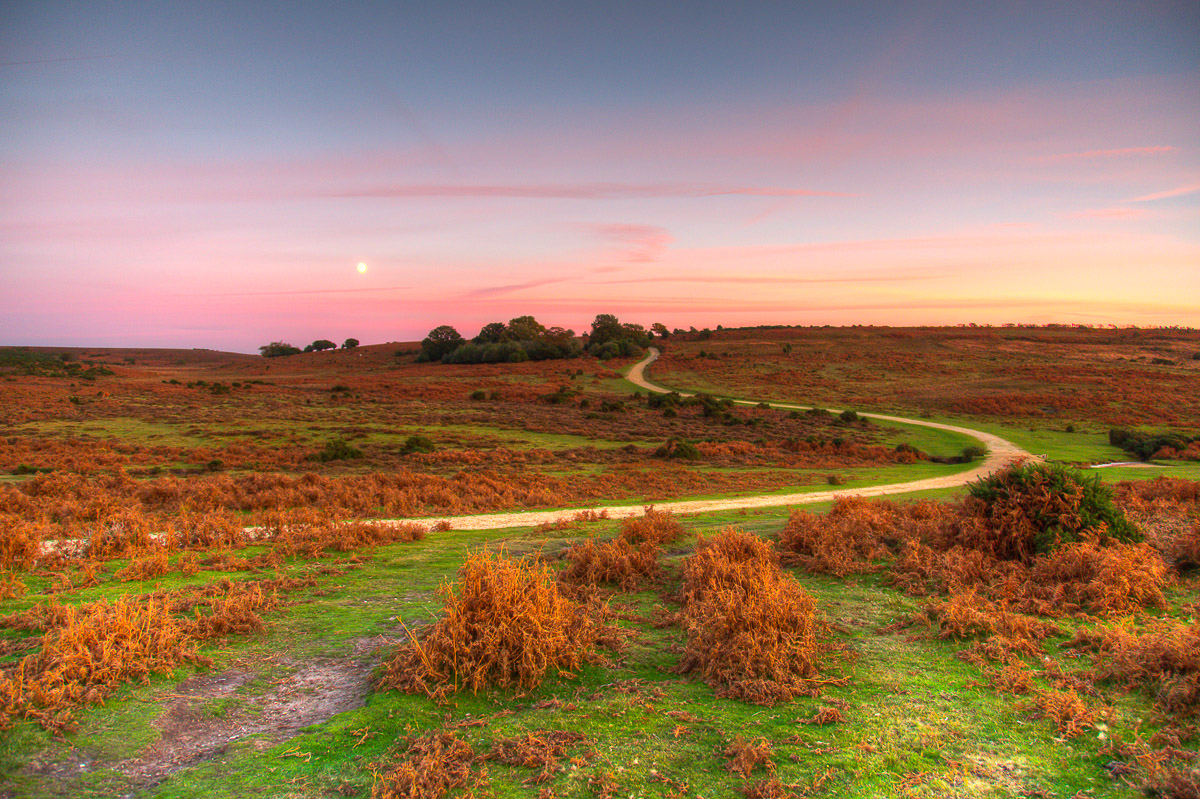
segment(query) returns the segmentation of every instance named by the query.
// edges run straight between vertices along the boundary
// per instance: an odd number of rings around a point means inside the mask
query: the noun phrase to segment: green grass
[[[710,687],[672,671],[682,631],[625,620],[640,635],[622,663],[588,667],[575,678],[556,678],[525,694],[500,690],[459,696],[445,706],[392,691],[368,694],[366,703],[277,742],[262,734],[236,740],[210,758],[174,773],[158,786],[134,795],[151,797],[234,796],[367,796],[372,780],[369,767],[394,762],[396,745],[406,736],[506,710],[515,711],[463,734],[481,752],[496,738],[544,729],[570,729],[588,734],[598,757],[549,783],[560,797],[592,797],[587,778],[611,771],[623,795],[665,796],[653,772],[687,783],[695,796],[735,796],[743,781],[725,771],[719,751],[736,735],[771,739],[780,780],[807,786],[829,770],[829,779],[816,795],[859,797],[899,794],[905,780],[922,780],[918,795],[1012,796],[1023,790],[1049,789],[1054,795],[1136,796],[1136,791],[1106,778],[1096,735],[1059,743],[1048,723],[1033,719],[1023,701],[978,686],[979,672],[954,656],[960,645],[880,629],[912,611],[917,603],[870,576],[842,580],[796,573],[826,618],[847,631],[837,636],[855,655],[830,662],[831,671],[850,677],[849,686],[829,689],[825,696],[767,708],[715,698]],[[607,520],[545,537],[531,529],[438,533],[421,542],[382,547],[360,568],[321,579],[320,589],[272,616],[265,635],[226,639],[205,650],[215,660],[209,674],[235,668],[254,675],[232,695],[195,703],[196,714],[211,720],[250,711],[271,694],[279,680],[315,661],[348,658],[362,641],[426,623],[439,613],[436,587],[454,574],[468,550],[477,546],[506,547],[511,554],[540,550],[551,556],[582,536],[611,534],[618,523]],[[158,739],[157,720],[179,681],[197,672],[189,667],[144,686],[127,686],[103,707],[84,710],[79,730],[61,742],[24,723],[0,739],[0,785],[30,798],[63,795],[110,796],[131,790],[116,766]],[[786,508],[685,516],[687,529],[700,534],[733,524],[763,535],[777,534],[787,516]],[[528,770],[494,765],[489,770],[496,797],[533,796]],[[76,782],[46,781],[17,771],[29,762],[87,762]],[[795,723],[831,701],[846,702],[847,723],[820,728]],[[612,690],[613,682],[635,676],[665,693],[647,702]],[[654,591],[618,596],[625,611],[644,616],[664,600]],[[70,602],[149,588],[150,584],[106,585],[63,597]],[[1122,701],[1122,724],[1147,711],[1145,699],[1134,695]],[[699,718],[677,739],[668,710],[685,710]],[[217,577],[203,574],[161,581],[165,589]],[[533,707],[551,697],[577,705],[574,711]],[[666,563],[676,569],[689,545],[686,540]],[[27,603],[9,600],[0,609],[8,613]]]

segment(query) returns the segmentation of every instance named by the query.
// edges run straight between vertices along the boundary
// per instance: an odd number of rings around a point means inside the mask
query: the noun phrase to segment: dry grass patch
[[[552,670],[572,671],[597,658],[592,650],[600,635],[599,627],[587,609],[562,595],[548,567],[529,558],[513,559],[483,551],[470,556],[460,570],[457,585],[444,585],[440,590],[444,600],[444,616],[418,635],[412,635],[387,662],[379,686],[440,698],[464,688],[475,692],[486,687],[534,687]]]

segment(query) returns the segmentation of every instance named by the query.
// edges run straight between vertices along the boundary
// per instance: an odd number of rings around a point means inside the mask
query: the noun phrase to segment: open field
[[[960,457],[975,439],[951,431],[712,401],[662,404],[620,381],[631,360],[452,366],[413,363],[410,344],[272,359],[197,351],[19,351],[4,359],[0,499],[2,521],[0,794],[14,796],[738,796],[1090,796],[1194,796],[1200,685],[1200,509],[1195,462],[1176,459],[1091,472],[1116,487],[1114,515],[1098,529],[1070,490],[1056,497],[1057,544],[1038,537],[1027,499],[1003,508],[954,488],[804,506],[732,509],[636,522],[582,512],[557,523],[474,530],[433,521],[462,515],[846,489],[960,475],[979,465]],[[813,360],[824,394],[779,382],[772,356],[747,357],[776,331],[722,331],[692,342],[673,336],[649,378],[676,389],[914,416],[992,433],[1052,460],[1083,464],[1132,460],[1106,437],[1111,424],[1187,431],[1200,369],[1184,358],[1199,342],[1187,331],[1112,344],[1104,379],[1045,384],[1076,398],[1070,414],[963,410],[1002,385],[1016,407],[1035,394],[1035,375],[1060,366],[1075,332],[1045,331],[1064,351],[1040,345],[1026,373],[999,368],[986,381],[988,337],[1007,331],[933,331],[927,338],[885,334],[881,346],[862,346],[859,330],[799,332],[788,361],[821,341],[839,359]],[[472,673],[465,648],[450,667],[437,667],[437,626],[507,596],[512,602],[548,593],[571,620],[565,655],[531,677],[535,649]],[[946,339],[959,355],[940,363],[948,396],[938,399],[919,360],[897,362],[886,376],[850,381],[898,357],[888,347],[941,349]],[[1160,368],[1174,375],[1125,406],[1113,400],[1111,381]],[[492,647],[470,657],[495,657],[516,605],[467,621]],[[518,558],[535,581],[514,594],[491,582]],[[44,541],[80,540],[80,557],[45,556]],[[374,525],[353,520],[421,517],[423,524]],[[733,576],[710,586],[705,557]],[[471,594],[477,568],[494,593]],[[1142,363],[1148,346],[1174,366]],[[743,635],[726,659],[715,642]],[[484,674],[479,691],[452,688]],[[533,641],[550,641],[548,614]],[[730,613],[727,633],[711,627]]]

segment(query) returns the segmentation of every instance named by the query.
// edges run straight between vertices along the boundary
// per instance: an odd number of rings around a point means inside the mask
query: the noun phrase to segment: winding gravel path
[[[988,455],[977,468],[955,474],[906,482],[830,491],[749,496],[702,500],[685,500],[655,503],[655,508],[681,514],[819,503],[833,500],[837,496],[878,496],[960,486],[996,471],[1018,459],[1034,459],[1032,455],[1011,442],[992,434],[963,427],[917,419],[859,412],[864,417],[956,432],[972,437],[987,447]],[[426,524],[446,520],[454,530],[497,529],[557,522],[570,519],[583,510],[606,511],[609,518],[623,518],[643,515],[643,505],[610,505],[581,509],[423,518],[404,520]],[[645,369],[659,357],[659,350],[651,347],[646,357],[629,370],[627,379],[646,390],[667,394],[670,390],[652,383],[645,376]],[[807,410],[810,406],[771,402],[770,407],[789,410]],[[753,401],[735,400],[739,405],[758,405]],[[681,392],[681,396],[694,396]]]

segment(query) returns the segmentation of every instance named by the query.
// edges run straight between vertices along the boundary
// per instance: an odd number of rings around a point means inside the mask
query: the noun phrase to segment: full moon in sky
[[[359,273],[365,273],[367,269],[367,264],[364,262],[359,262],[356,268]]]

